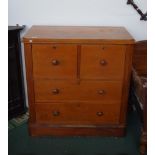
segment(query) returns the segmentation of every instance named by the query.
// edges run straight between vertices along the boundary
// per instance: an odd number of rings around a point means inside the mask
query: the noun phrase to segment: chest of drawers
[[[95,135],[118,136],[124,135],[126,124],[126,119],[128,95],[133,50],[134,40],[126,30],[122,27],[75,27],[33,26],[23,38],[26,67],[27,82],[29,105],[30,118],[29,119],[29,128],[31,135],[35,136],[46,135],[64,136],[67,135]]]

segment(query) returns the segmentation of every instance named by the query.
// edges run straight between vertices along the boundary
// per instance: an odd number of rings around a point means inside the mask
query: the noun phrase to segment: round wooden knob
[[[54,65],[58,65],[60,62],[59,61],[54,59],[53,61],[52,59],[52,64]]]
[[[59,89],[53,89],[52,92],[54,94],[59,94]]]
[[[105,114],[102,112],[97,112],[96,115],[99,116],[103,116]]]
[[[99,89],[98,94],[103,95],[105,94],[105,91],[104,90],[100,90]]]
[[[102,50],[105,50],[105,47],[102,47]]]
[[[53,49],[54,49],[58,48],[57,47],[55,44],[53,47],[52,45]]]
[[[53,116],[59,116],[60,114],[60,112],[58,111],[54,111],[52,112]]]
[[[101,60],[100,63],[102,65],[106,65],[108,63],[104,60]]]

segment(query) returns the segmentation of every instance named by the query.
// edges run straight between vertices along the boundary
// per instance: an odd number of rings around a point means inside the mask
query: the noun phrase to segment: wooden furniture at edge
[[[25,94],[23,73],[22,60],[21,46],[20,33],[25,27],[26,26],[8,26],[8,119],[11,119],[26,112]]]
[[[126,117],[130,76],[131,72],[133,47],[134,47],[134,40],[124,27],[93,27],[47,26],[33,26],[24,37],[23,39],[25,50],[26,69],[28,89],[29,109],[30,113],[29,126],[30,134],[34,136],[43,136],[47,135],[64,136],[76,135],[91,136],[95,135],[118,136],[124,136],[126,125]]]
[[[142,126],[141,130],[142,130],[141,134],[140,147],[140,151],[141,155],[145,155],[147,148],[147,41],[145,40],[141,41],[136,42],[135,47],[133,58],[132,78],[131,81],[131,95],[133,102],[140,117],[139,116]]]

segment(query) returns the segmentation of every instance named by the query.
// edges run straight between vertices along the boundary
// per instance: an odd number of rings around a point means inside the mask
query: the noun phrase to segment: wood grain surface
[[[49,43],[53,42],[62,43],[94,43],[121,44],[134,44],[134,40],[132,37],[124,27],[105,27],[79,26],[32,26],[31,28],[24,37],[23,40],[26,43],[32,42],[37,43],[35,42],[43,43],[47,42]]]
[[[35,136],[54,135],[52,136],[86,135],[90,135],[123,136],[125,132],[129,88],[131,71],[133,47],[134,47],[134,40],[128,32],[122,27],[81,27],[39,26],[33,26],[23,38],[25,49],[26,68],[30,114],[29,129],[31,135]]]

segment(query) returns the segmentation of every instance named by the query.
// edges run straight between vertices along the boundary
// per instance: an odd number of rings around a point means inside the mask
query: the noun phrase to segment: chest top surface
[[[134,40],[133,38],[124,27],[104,27],[76,26],[32,26],[28,32],[26,34],[23,39],[24,43],[29,43],[29,42],[33,43],[46,42],[44,43],[51,42],[55,42],[68,43],[66,42],[75,43],[93,43],[91,42],[97,43],[101,43],[120,44],[134,44]]]

